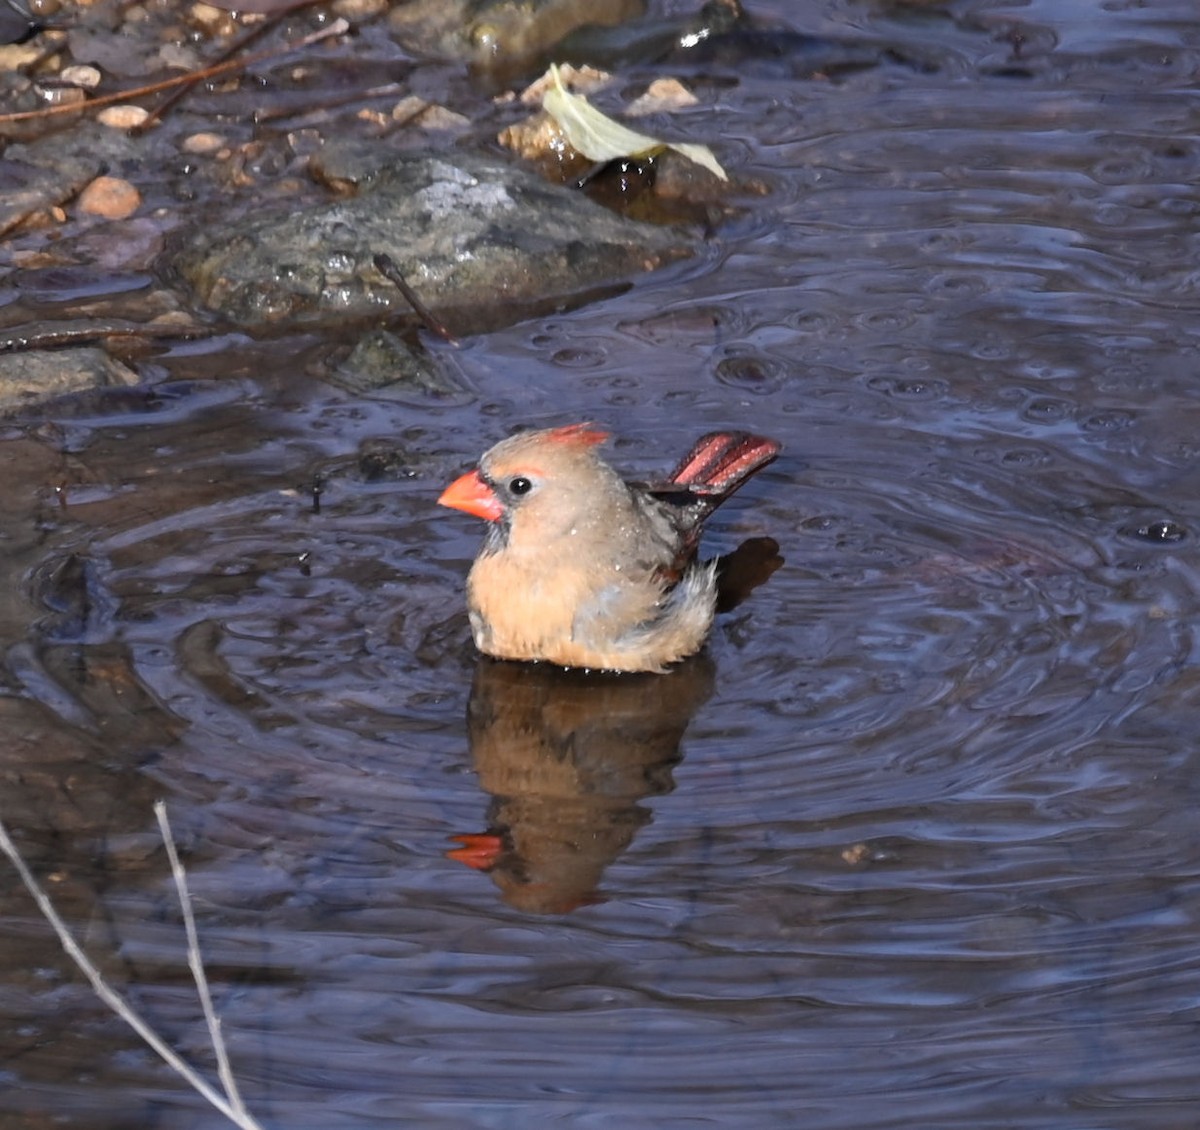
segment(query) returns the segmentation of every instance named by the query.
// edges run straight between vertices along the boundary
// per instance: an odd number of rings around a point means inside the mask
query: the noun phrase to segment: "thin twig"
[[[404,93],[409,89],[408,84],[396,82],[370,88],[360,91],[350,91],[323,101],[302,106],[279,106],[263,108],[255,111],[253,119],[256,124],[276,122],[280,120],[326,112],[347,105],[382,98],[391,98]],[[428,109],[428,104],[423,104],[416,116]]]
[[[349,22],[340,17],[325,28],[282,45],[237,60],[215,65],[200,72],[195,72],[113,94],[98,97],[86,102],[46,107],[36,110],[17,112],[0,115],[0,125],[52,116],[64,113],[84,113],[108,105],[116,104],[195,82],[224,76],[265,60],[305,48],[323,40],[343,34],[349,29]]]
[[[226,1046],[221,1033],[221,1022],[214,1009],[201,955],[186,873],[179,859],[164,801],[158,799],[153,806],[170,863],[181,906],[187,938],[189,963],[210,1036],[218,1066],[218,1072],[231,1106],[241,1114],[248,1114],[240,1094],[230,1065]]]
[[[9,835],[4,823],[0,820],[0,850],[7,856],[44,917],[53,929],[66,953],[87,978],[98,997],[136,1032],[161,1058],[219,1111],[244,1130],[263,1130],[260,1124],[247,1113],[234,1107],[167,1044],[127,1001],[108,985],[101,973],[82,950],[27,865]]]
[[[445,326],[424,304],[406,281],[392,258],[386,253],[375,254],[373,261],[376,269],[395,285],[428,329],[447,343],[458,346],[457,340]]]
[[[0,329],[0,354],[23,352],[90,343],[98,341],[133,339],[139,342],[176,338],[187,340],[214,335],[213,327],[197,323],[165,324],[160,325],[120,320],[87,324],[62,323],[51,330],[33,326],[30,330],[9,332],[8,328]]]
[[[253,28],[218,56],[214,65],[223,64],[279,25],[286,17],[303,8],[312,6],[325,0],[296,0],[298,1],[274,13],[264,22]],[[149,111],[148,117],[129,131],[132,135],[137,136],[148,130],[160,120],[166,112],[189,94],[206,76],[201,72],[191,76],[191,80],[177,88],[153,109]]]

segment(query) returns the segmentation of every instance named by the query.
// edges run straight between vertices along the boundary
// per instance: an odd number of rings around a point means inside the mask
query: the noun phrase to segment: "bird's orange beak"
[[[485,483],[477,471],[472,471],[458,478],[446,488],[437,500],[438,504],[463,511],[488,521],[497,521],[504,515],[504,509],[493,490]]]

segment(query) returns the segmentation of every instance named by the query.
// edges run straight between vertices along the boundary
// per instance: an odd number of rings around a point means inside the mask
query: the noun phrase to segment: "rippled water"
[[[178,351],[158,388],[3,433],[0,535],[6,540],[4,816],[89,948],[177,1047],[207,1064],[175,903],[149,805],[165,796],[189,867],[206,959],[248,1105],[270,1126],[587,1127],[1185,1127],[1200,1107],[1197,806],[1198,408],[1195,84],[1200,31],[1189,6],[1041,2],[1022,7],[874,8],[829,4],[805,30],[861,28],[939,66],[889,65],[832,81],[792,79],[785,61],[752,62],[695,128],[721,130],[723,158],[770,189],[716,234],[705,257],[592,307],[482,338],[443,356],[478,393],[469,407],[354,398],[303,377],[305,344]],[[432,504],[442,485],[513,425],[584,418],[618,432],[614,460],[638,475],[660,469],[705,429],[735,424],[779,437],[787,451],[711,523],[712,550],[773,536],[787,563],[720,624],[706,656],[661,679],[585,679],[476,661],[460,594],[479,529]],[[102,1007],[61,957],[22,892],[7,884],[0,1005],[4,1126],[183,1127],[221,1124]]]

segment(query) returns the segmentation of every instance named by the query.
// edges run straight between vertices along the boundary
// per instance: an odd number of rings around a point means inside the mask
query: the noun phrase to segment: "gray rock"
[[[108,129],[94,122],[80,123],[70,131],[48,135],[25,143],[12,144],[4,151],[5,173],[0,189],[0,234],[6,233],[33,214],[73,199],[90,180],[106,170],[117,174],[127,165],[134,164],[143,148],[123,131]]]
[[[406,400],[416,403],[460,404],[469,402],[474,394],[446,366],[440,365],[429,355],[417,352],[396,335],[386,330],[374,330],[363,335],[346,358],[326,375],[330,382],[356,394],[381,393],[389,398]]]
[[[405,46],[414,53],[466,60],[483,69],[519,66],[537,59],[570,33],[582,27],[608,27],[642,16],[645,10],[645,0],[541,0],[409,0],[391,7],[388,20],[390,29]]]
[[[410,311],[407,302],[373,265],[374,255],[387,253],[424,304],[456,334],[463,335],[510,324],[535,312],[557,308],[691,253],[691,239],[679,231],[630,221],[605,210],[578,193],[547,183],[528,171],[500,161],[456,152],[403,155],[381,171],[362,174],[357,195],[297,213],[274,214],[198,233],[175,258],[176,271],[192,287],[196,301],[247,328],[331,324]]]
[[[110,357],[100,348],[74,348],[63,350],[0,354],[0,414],[10,413],[65,395],[102,387],[135,385],[139,381],[136,373]]]

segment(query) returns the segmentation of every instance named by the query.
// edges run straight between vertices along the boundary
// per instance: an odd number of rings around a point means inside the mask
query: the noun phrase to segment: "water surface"
[[[440,355],[475,391],[468,405],[351,396],[305,375],[315,341],[187,346],[159,359],[156,387],[9,426],[0,445],[5,546],[4,816],[91,952],[181,1051],[209,1064],[151,801],[165,797],[190,871],[204,950],[238,1076],[251,1109],[273,1127],[581,1127],[1181,1127],[1197,1110],[1197,748],[1197,354],[1195,81],[1200,37],[1190,5],[1082,5],[1044,0],[1024,7],[815,5],[802,29],[882,38],[937,65],[890,64],[831,80],[792,78],[785,60],[745,61],[695,127],[733,168],[770,190],[715,233],[703,256],[593,306],[492,334]],[[661,470],[703,430],[734,425],[779,437],[786,453],[711,522],[710,551],[773,536],[787,563],[718,626],[706,655],[653,685],[481,667],[471,647],[460,591],[480,530],[432,503],[443,484],[513,427],[582,419],[612,428],[614,461],[638,476]],[[103,1009],[59,952],[21,890],[3,895],[3,1125],[179,1128],[222,1124]],[[501,830],[509,852],[490,874],[446,857],[460,835]],[[779,2],[758,8],[800,29],[800,16]]]

